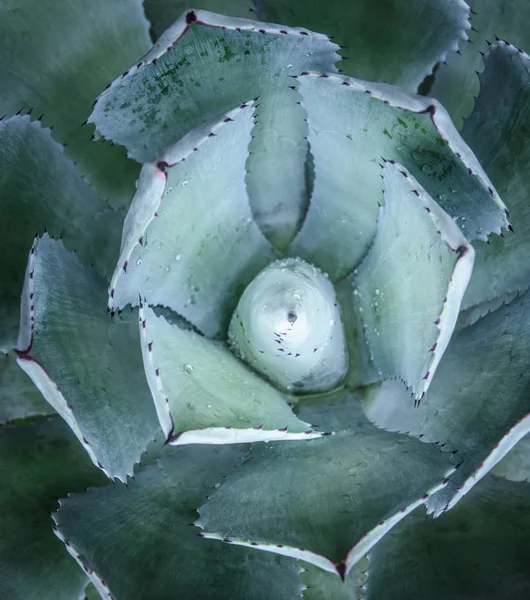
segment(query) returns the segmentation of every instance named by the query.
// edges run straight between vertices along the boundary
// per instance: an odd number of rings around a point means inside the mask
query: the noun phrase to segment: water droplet
[[[188,185],[188,181],[187,180],[183,180],[181,184],[182,187],[186,187]]]
[[[140,266],[142,264],[142,260],[140,259],[138,259],[136,263],[137,266]]]
[[[180,254],[177,254],[175,258],[178,261],[180,261],[182,257]]]
[[[380,294],[380,290],[376,288],[374,291],[376,295],[379,295]]]
[[[186,374],[190,375],[194,372],[194,368],[191,364],[187,364],[183,366],[183,370]]]

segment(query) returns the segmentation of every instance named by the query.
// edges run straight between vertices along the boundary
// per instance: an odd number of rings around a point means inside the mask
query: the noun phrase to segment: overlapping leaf
[[[498,480],[489,475],[454,509],[434,520],[426,517],[422,507],[406,518],[372,549],[364,599],[369,600],[419,600],[427,597],[433,600],[444,600],[448,598],[459,600],[494,598],[525,600],[530,593],[528,531],[530,527],[530,485]]]
[[[27,425],[0,427],[0,475],[2,483],[0,490],[0,597],[11,600],[70,600],[81,597],[87,581],[86,574],[77,567],[60,542],[53,534],[50,512],[57,508],[57,499],[72,491],[82,492],[90,485],[102,484],[106,479],[92,464],[88,456],[66,424],[57,417],[49,420]]]
[[[307,31],[218,15],[201,10],[185,12],[160,38],[152,50],[132,66],[99,97],[91,118],[101,135],[127,147],[130,156],[142,161],[151,160],[168,145],[173,143],[194,127],[211,119],[215,119],[244,102],[260,96],[247,166],[247,182],[252,210],[263,231],[274,244],[283,247],[295,234],[307,208],[306,160],[307,148],[307,125],[304,112],[299,105],[299,96],[289,88],[294,82],[288,77],[307,69],[333,71],[337,48],[326,36]]]
[[[355,270],[352,280],[351,301],[359,312],[372,362],[380,377],[400,377],[416,397],[420,399],[428,388],[453,332],[462,299],[473,268],[474,251],[451,218],[425,192],[404,168],[394,163],[386,163],[383,172],[385,191],[385,205],[380,210],[375,240],[362,262]]]
[[[450,469],[448,457],[435,446],[424,445],[403,435],[389,433],[371,426],[362,415],[357,397],[347,394],[336,398],[324,397],[306,413],[326,428],[331,427],[338,429],[337,434],[299,444],[280,442],[266,446],[255,446],[243,466],[229,477],[199,510],[200,517],[197,523],[204,531],[204,536],[298,558],[331,572],[346,574],[382,536],[409,512],[427,500],[429,493],[439,488]]]
[[[106,283],[90,269],[84,266],[74,254],[67,252],[62,243],[53,241],[47,234],[35,242],[29,258],[22,302],[21,328],[18,345],[18,364],[28,374],[47,400],[70,426],[96,465],[110,477],[125,481],[148,444],[160,429],[142,366],[136,315],[130,314],[113,320],[105,316]]]
[[[254,0],[259,18],[289,25],[302,26],[331,35],[336,43],[345,46],[344,54],[350,59],[341,66],[347,74],[372,81],[379,81],[400,86],[415,92],[425,77],[430,74],[436,63],[443,60],[449,51],[457,49],[459,41],[467,38],[469,7],[460,0],[448,0],[441,2],[434,0],[410,0],[398,3],[391,0],[357,0],[353,2],[308,0],[303,2],[295,0]]]
[[[2,213],[0,224],[0,251],[3,257],[0,268],[0,351],[6,352],[15,346],[18,331],[20,299],[24,278],[24,272],[28,254],[36,232],[43,233],[46,229],[56,236],[62,236],[68,249],[76,249],[81,259],[87,264],[93,264],[100,274],[109,275],[114,268],[119,246],[119,237],[123,218],[121,214],[109,208],[83,179],[71,161],[65,157],[63,147],[52,139],[50,129],[44,129],[38,121],[31,121],[29,116],[11,118],[0,122],[0,206]]]
[[[55,412],[32,382],[16,363],[16,356],[14,352],[4,356],[0,355],[0,425],[20,419],[24,419],[39,416],[51,415]]]
[[[120,257],[110,287],[109,308],[122,308],[127,304],[138,305],[139,293],[146,297],[150,304],[168,306],[186,318],[208,336],[223,335],[240,294],[257,273],[273,259],[275,253],[252,219],[245,184],[245,169],[252,126],[252,105],[243,104],[220,119],[200,126],[164,152],[156,164],[149,163],[143,168],[136,195],[125,223]]]
[[[372,389],[366,400],[366,414],[379,426],[389,430],[409,432],[414,436],[421,436],[424,441],[442,443],[447,450],[457,451],[454,460],[462,464],[445,489],[430,499],[429,507],[437,512],[458,502],[530,429],[530,404],[528,366],[530,351],[530,294],[526,293],[507,306],[503,306],[455,335],[446,352],[429,390],[419,407],[415,407],[410,395],[399,381],[389,381]]]
[[[336,279],[344,276],[356,266],[370,246],[375,234],[379,205],[384,202],[379,167],[382,157],[402,164],[434,200],[457,222],[467,239],[485,239],[489,232],[501,233],[501,228],[507,226],[505,207],[476,158],[456,131],[443,107],[436,102],[383,84],[374,84],[335,75],[309,74],[298,77],[304,107],[308,113],[310,150],[314,159],[314,181],[310,207],[303,226],[287,251],[316,264]]]
[[[463,304],[464,309],[509,294],[524,291],[530,285],[530,265],[528,259],[530,251],[530,203],[528,198],[530,182],[530,57],[508,44],[499,42],[486,59],[486,70],[480,75],[481,89],[472,115],[466,120],[462,134],[491,178],[510,211],[510,220],[515,229],[515,233],[505,233],[505,239],[492,236],[488,244],[480,242],[475,243],[477,253],[475,268]]]
[[[200,443],[225,443],[282,440],[306,440],[322,436],[307,423],[296,418],[287,403],[287,397],[259,377],[231,353],[225,344],[207,339],[194,332],[185,330],[171,324],[162,317],[156,317],[151,309],[140,304],[140,332],[145,370],[162,429],[173,444]]]
[[[67,153],[79,166],[101,195],[115,206],[127,206],[131,198],[139,167],[125,158],[123,150],[91,142],[92,128],[80,126],[88,117],[94,97],[135,58],[148,50],[150,45],[147,31],[148,27],[140,0],[78,0],[66,3],[49,0],[5,0],[0,7],[0,115],[14,115],[20,108],[32,109],[36,117],[44,113],[45,126],[54,126],[54,138],[62,143],[68,143]]]
[[[473,29],[467,32],[471,43],[461,42],[459,50],[450,52],[435,73],[434,83],[429,93],[440,101],[447,109],[456,125],[460,129],[465,118],[472,112],[475,99],[479,92],[480,87],[477,72],[483,71],[484,67],[483,55],[489,51],[488,45],[498,36],[507,40],[526,51],[530,50],[530,37],[527,23],[530,18],[530,5],[524,0],[466,0],[473,11],[471,22]]]
[[[165,600],[170,597],[193,598],[199,600],[209,600],[214,597],[220,600],[290,600],[301,597],[302,586],[298,578],[299,568],[295,560],[235,547],[229,547],[198,537],[199,529],[190,525],[196,517],[195,509],[214,488],[216,484],[240,462],[241,450],[233,446],[227,447],[190,446],[165,452],[157,462],[136,475],[128,489],[121,485],[89,490],[86,494],[75,494],[61,501],[60,509],[54,516],[58,532],[103,595],[140,600]]]

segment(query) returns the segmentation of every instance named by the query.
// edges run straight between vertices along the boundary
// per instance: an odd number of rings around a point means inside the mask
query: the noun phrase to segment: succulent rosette
[[[174,598],[351,600],[357,598],[528,598],[528,573],[530,384],[530,250],[528,189],[530,141],[530,57],[517,47],[528,43],[522,1],[452,0],[299,2],[290,0],[204,2],[198,7],[162,0],[80,0],[59,6],[50,0],[9,0],[0,8],[2,108],[6,115],[0,123],[2,288],[0,294],[0,467],[0,596],[9,600],[100,598],[163,600]]]

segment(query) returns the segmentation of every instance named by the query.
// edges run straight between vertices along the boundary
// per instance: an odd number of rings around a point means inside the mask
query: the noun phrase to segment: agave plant
[[[6,115],[0,123],[1,248],[0,373],[0,596],[8,600],[70,600],[86,596],[122,599],[338,600],[395,598],[527,598],[530,592],[528,537],[530,530],[530,372],[530,216],[526,194],[530,173],[530,57],[526,54],[528,5],[518,0],[447,0],[299,2],[292,0],[202,2],[198,9],[173,0],[74,0],[5,0],[0,8],[0,103]]]

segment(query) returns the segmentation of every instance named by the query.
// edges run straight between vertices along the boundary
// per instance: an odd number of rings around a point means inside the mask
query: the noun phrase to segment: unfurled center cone
[[[280,387],[289,391],[318,392],[332,389],[346,376],[348,359],[343,326],[335,290],[327,276],[315,267],[299,259],[285,259],[271,264],[258,275],[245,290],[232,317],[229,329],[229,338],[232,349],[239,357]]]

